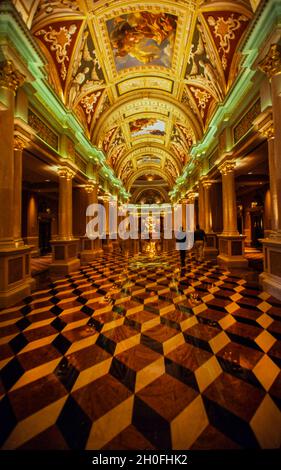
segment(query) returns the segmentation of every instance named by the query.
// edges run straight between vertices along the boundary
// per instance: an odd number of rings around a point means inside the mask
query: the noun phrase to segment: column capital
[[[67,167],[60,167],[58,170],[58,174],[60,178],[64,178],[68,180],[73,179],[73,178],[75,175],[75,174],[74,170]]]
[[[271,140],[275,138],[275,128],[273,123],[272,123],[266,128],[264,128],[260,130],[260,131],[263,136],[267,138],[267,140]]]
[[[264,112],[259,115],[253,122],[253,123],[255,127],[262,137],[264,137],[268,140],[274,139],[275,135],[275,129],[273,119],[272,108],[270,107]]]
[[[261,124],[257,131],[264,137],[268,140],[271,140],[275,138],[275,129],[274,124],[272,118],[271,120]]]
[[[105,194],[102,198],[104,202],[110,202],[111,200],[111,195]]]
[[[89,180],[85,186],[84,187],[85,191],[89,194],[90,194],[98,187],[98,183],[93,180]]]
[[[25,148],[27,147],[27,142],[19,136],[15,136],[14,139],[14,150],[18,150],[21,151]]]
[[[17,70],[14,64],[11,60],[0,61],[0,87],[2,87],[7,88],[11,90],[15,93],[19,87],[23,85],[24,82],[26,77],[20,72]]]
[[[222,175],[226,175],[230,173],[234,172],[235,166],[236,168],[236,163],[233,161],[226,161],[219,166],[219,170]]]
[[[206,178],[205,176],[202,176],[199,178],[198,185],[202,184],[200,185],[203,185],[203,183]]]
[[[205,189],[209,189],[212,185],[212,181],[208,180],[203,180],[202,182],[203,186]]]
[[[276,75],[281,73],[281,46],[278,44],[272,44],[267,54],[263,60],[258,64],[259,69],[264,73],[266,74],[269,79],[271,79]]]
[[[187,193],[188,203],[193,204],[194,204],[194,202],[197,196],[197,193],[192,191],[191,191]]]

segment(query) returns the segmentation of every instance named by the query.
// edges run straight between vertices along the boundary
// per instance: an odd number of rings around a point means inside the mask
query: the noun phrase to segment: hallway
[[[198,263],[188,259],[186,272],[180,271],[178,251],[171,251],[160,254],[122,254],[116,251],[101,256],[75,273],[53,283],[49,289],[38,291],[17,305],[1,312],[0,329],[2,381],[0,387],[1,445],[3,449],[164,449],[208,449],[279,448],[281,444],[281,303],[251,283],[220,268],[211,262]]]

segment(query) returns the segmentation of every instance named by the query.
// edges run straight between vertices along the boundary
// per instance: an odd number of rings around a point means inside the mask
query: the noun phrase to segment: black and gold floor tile
[[[136,449],[213,449],[280,448],[281,442],[281,303],[268,294],[259,290],[258,286],[207,261],[200,263],[189,257],[185,269],[180,269],[179,252],[169,251],[153,258],[141,253],[125,257],[119,252],[104,254],[79,271],[54,282],[46,289],[37,292],[17,305],[0,312],[0,441],[3,449]]]

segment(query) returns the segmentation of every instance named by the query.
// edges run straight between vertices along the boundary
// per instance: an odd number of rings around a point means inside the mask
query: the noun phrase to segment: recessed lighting
[[[252,175],[254,173],[252,172],[248,172],[248,175]]]
[[[52,180],[46,179],[45,182],[50,182]]]

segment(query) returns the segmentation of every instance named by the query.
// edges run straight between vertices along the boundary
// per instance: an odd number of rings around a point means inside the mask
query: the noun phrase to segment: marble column
[[[85,236],[81,238],[82,246],[81,259],[81,263],[86,263],[94,261],[103,251],[101,244],[101,239],[99,238],[92,240],[85,235]],[[98,205],[98,183],[94,181],[90,180],[87,184],[84,189],[86,191],[88,200],[87,202],[88,206],[94,205]],[[88,224],[93,218],[93,216],[88,216],[90,217],[86,217],[86,223]],[[85,231],[86,233],[86,226]]]
[[[86,212],[88,205],[88,196],[85,190],[84,186],[79,185],[78,187],[74,187],[73,190],[73,231],[74,237],[80,239],[80,244],[79,251],[82,252],[82,245],[81,241],[82,237],[85,237],[86,227]]]
[[[211,192],[212,182],[207,180],[202,182],[204,189],[204,198],[205,220],[205,225],[206,241],[204,249],[204,254],[205,258],[210,259],[216,259],[218,254],[217,245],[217,237],[212,228],[212,219],[211,196]]]
[[[281,151],[281,46],[277,44],[273,44],[269,49],[268,53],[258,66],[267,76],[271,87],[272,109],[272,122],[267,126],[263,126],[260,130],[268,138],[268,151],[271,201],[272,211],[271,215],[272,231],[269,238],[262,240],[264,252],[264,271],[260,277],[260,282],[265,290],[274,296],[281,300],[281,157],[280,159]]]
[[[28,197],[27,208],[27,235],[25,240],[28,245],[32,246],[32,250],[31,254],[34,258],[34,256],[39,256],[39,234],[38,211],[38,202],[36,193],[29,193]]]
[[[247,268],[248,262],[244,256],[244,250],[245,236],[240,236],[237,226],[237,208],[235,182],[235,162],[228,160],[221,165],[219,169],[222,175],[223,212],[223,232],[219,237],[219,253],[218,260],[219,264],[232,268]]]
[[[275,131],[273,123],[274,121],[270,120],[265,123],[262,123],[259,129],[260,134],[267,139],[268,149],[269,178],[270,190],[270,208],[271,212],[270,216],[271,220],[271,232],[270,237],[275,238],[280,238],[279,229],[279,221],[278,208],[279,204],[278,183],[278,179],[276,175],[275,149]]]
[[[194,214],[193,229],[195,230],[197,224],[197,220],[196,207],[196,202],[197,194],[195,192],[191,191],[190,190],[187,194],[187,198],[188,204],[189,204],[194,206]]]
[[[72,236],[72,180],[74,176],[74,172],[66,167],[64,167],[59,169],[58,173],[59,177],[59,237],[62,241],[64,239],[69,240]]]
[[[272,227],[271,223],[272,217],[271,212],[272,214],[271,199],[271,193],[269,188],[265,195],[264,206],[264,230],[265,238],[269,237],[271,235],[272,231]]]
[[[102,246],[104,250],[107,250],[112,251],[113,249],[113,245],[111,237],[110,228],[110,212],[111,196],[106,194],[103,198],[103,203],[105,211],[105,218],[106,216],[105,225],[105,237],[103,240]]]
[[[205,181],[203,182],[204,192],[204,197],[205,217],[205,232],[208,233],[212,233],[212,219],[211,208],[210,191],[212,184],[210,181]]]
[[[19,241],[15,234],[15,218],[14,214],[15,204],[19,204],[19,199],[15,197],[15,167],[14,144],[14,122],[15,96],[18,89],[24,82],[25,77],[19,72],[12,61],[8,60],[0,62],[0,137],[1,147],[0,170],[0,308],[9,306],[19,301],[30,294],[33,283],[30,272],[30,256],[31,248],[18,243]],[[20,175],[16,171],[16,183],[21,188],[21,183],[19,180]],[[17,236],[19,232],[19,222],[17,222]],[[16,209],[18,213],[18,207]]]
[[[238,236],[239,234],[237,227],[237,213],[236,200],[235,177],[235,162],[227,161],[219,169],[222,176],[222,183],[223,205],[223,234],[230,236]]]
[[[17,246],[25,245],[22,236],[22,166],[23,150],[25,147],[25,143],[19,137],[15,137],[14,144],[14,209],[13,213],[14,219],[14,239]]]
[[[205,228],[205,193],[203,184],[201,179],[201,181],[199,183],[199,198],[198,202],[199,206],[199,222],[200,228],[204,230]]]
[[[53,261],[50,270],[52,274],[56,274],[65,275],[79,269],[80,265],[80,261],[78,258],[78,249],[79,239],[73,237],[72,216],[72,180],[75,175],[74,171],[65,165],[58,170],[59,182],[59,221],[58,238],[51,241],[53,256]]]
[[[130,242],[130,241],[127,240],[125,234],[127,228],[126,224],[128,216],[127,205],[128,204],[124,202],[120,203],[120,204],[118,208],[118,236],[120,249],[123,254],[128,247]]]
[[[181,201],[182,209],[182,226],[184,231],[186,231],[187,227],[187,210],[188,200],[187,198],[183,198]]]
[[[118,222],[119,224],[118,217],[118,205],[119,207],[118,199],[118,195],[117,192],[114,196],[112,202],[111,200],[112,208],[114,209],[113,213],[113,217],[112,224],[113,224],[112,229],[113,234],[112,237],[112,242],[114,247],[117,248],[119,247],[118,232]]]

